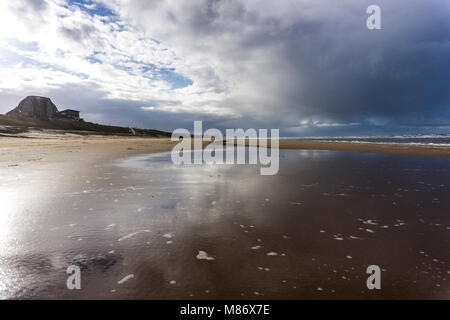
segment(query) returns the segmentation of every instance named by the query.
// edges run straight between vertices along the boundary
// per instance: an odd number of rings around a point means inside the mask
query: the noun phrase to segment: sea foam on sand
[[[196,257],[197,259],[202,260],[214,260],[216,259],[210,256],[204,251],[199,251],[197,256]]]
[[[118,239],[119,242],[130,238],[137,235],[141,233],[148,233],[151,231],[147,230],[141,230],[143,231],[139,231],[128,234]]]
[[[119,285],[124,283],[133,278],[134,278],[134,274],[130,274],[126,276],[120,280],[118,282]]]

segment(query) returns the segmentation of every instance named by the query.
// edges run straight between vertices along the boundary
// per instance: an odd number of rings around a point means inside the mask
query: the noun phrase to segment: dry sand
[[[140,154],[170,151],[176,143],[167,138],[162,138],[123,136],[104,136],[96,134],[91,134],[84,132],[80,134],[68,133],[56,130],[32,130],[26,133],[0,135],[0,167],[28,166],[39,163],[76,163],[80,165],[86,162],[106,160]],[[289,139],[291,140],[280,140],[280,149],[335,150],[347,150],[406,155],[450,157],[450,148],[446,147],[388,144],[333,142]]]
[[[175,143],[166,138],[133,137],[121,136],[81,135],[77,134],[65,133],[61,131],[45,130],[41,131],[31,131],[27,133],[0,137],[0,167],[28,166],[43,163],[49,164],[62,163],[75,163],[79,165],[88,162],[94,162],[144,153],[148,153],[170,151]]]

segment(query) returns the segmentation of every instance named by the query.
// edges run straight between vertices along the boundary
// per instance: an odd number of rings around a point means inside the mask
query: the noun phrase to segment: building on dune
[[[79,117],[80,111],[78,111],[70,109],[67,109],[56,113],[54,116],[55,119],[66,120],[72,120],[76,121],[80,120],[80,115]]]

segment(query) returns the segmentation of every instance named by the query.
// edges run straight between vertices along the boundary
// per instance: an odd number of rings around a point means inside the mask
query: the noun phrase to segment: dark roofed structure
[[[56,119],[69,120],[80,120],[80,115],[79,117],[80,111],[69,109],[67,109],[56,113],[55,116]]]

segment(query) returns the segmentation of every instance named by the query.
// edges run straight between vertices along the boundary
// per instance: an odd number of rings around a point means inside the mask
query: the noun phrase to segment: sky
[[[27,95],[49,96],[60,109],[78,109],[85,120],[99,123],[167,130],[182,128],[192,129],[194,120],[202,120],[205,128],[278,128],[282,136],[324,136],[450,133],[450,0],[295,0],[262,1],[256,0],[165,0],[88,0],[0,0],[0,113],[5,113],[15,107]],[[377,4],[381,10],[381,30],[369,30],[366,25],[368,5]]]

